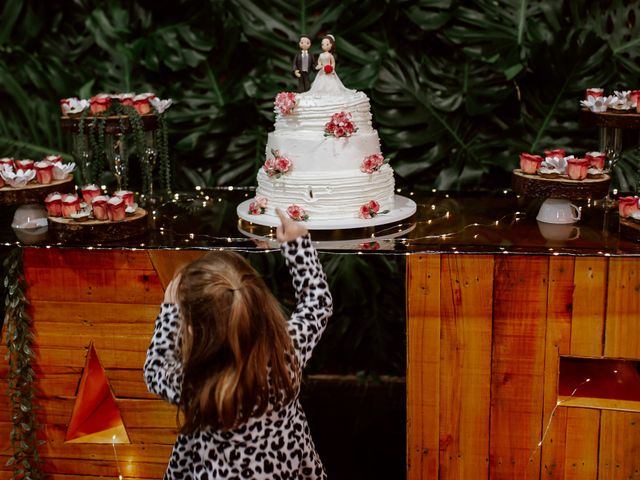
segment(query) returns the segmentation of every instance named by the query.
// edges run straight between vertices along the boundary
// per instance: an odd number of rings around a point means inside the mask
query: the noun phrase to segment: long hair
[[[181,428],[182,433],[189,434],[206,426],[226,430],[239,425],[252,417],[258,417],[271,408],[277,409],[291,402],[297,396],[300,375],[297,359],[286,325],[286,318],[279,305],[257,272],[239,255],[232,252],[221,251],[209,253],[189,265],[183,270],[177,293],[182,322],[183,381],[180,408],[184,416],[184,422]]]

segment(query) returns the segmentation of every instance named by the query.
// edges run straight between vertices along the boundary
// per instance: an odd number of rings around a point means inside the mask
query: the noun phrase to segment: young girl
[[[298,399],[301,373],[322,333],[332,312],[332,300],[322,268],[305,227],[278,211],[282,224],[277,230],[277,238],[292,277],[298,304],[288,321],[259,275],[241,256],[231,252],[211,252],[186,267],[168,285],[144,366],[145,381],[150,391],[179,407],[184,419],[164,479],[324,479],[326,475],[313,443],[305,416]]]

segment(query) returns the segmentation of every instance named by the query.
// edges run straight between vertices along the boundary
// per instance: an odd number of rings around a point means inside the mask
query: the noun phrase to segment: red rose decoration
[[[324,66],[324,72],[327,74],[329,74],[333,72],[333,67],[331,65],[328,65]]]
[[[541,156],[529,154],[530,153],[520,153],[520,167],[523,172],[527,174],[535,174],[540,167],[540,165],[543,160]]]
[[[639,201],[639,198],[635,196],[630,196],[626,197],[619,197],[619,213],[620,217],[625,218],[630,217],[634,213],[638,212],[640,209],[638,205]]]
[[[575,180],[582,180],[586,178],[588,173],[589,163],[587,159],[583,158],[576,158],[567,160],[566,172],[569,178]]]

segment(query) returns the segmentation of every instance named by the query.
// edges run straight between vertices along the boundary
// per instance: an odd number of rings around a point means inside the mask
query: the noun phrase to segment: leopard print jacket
[[[190,435],[179,435],[173,449],[164,479],[232,480],[239,479],[265,480],[306,479],[326,479],[326,473],[313,443],[307,421],[297,397],[293,402],[276,411],[269,411],[259,418],[252,418],[244,424],[232,430],[224,431],[205,429]],[[297,300],[297,305],[288,322],[288,328],[301,368],[305,366],[322,334],[332,311],[332,300],[323,270],[309,236],[305,235],[293,241],[282,244],[281,249],[292,278]],[[151,392],[174,404],[179,402],[182,380],[182,370],[180,354],[179,308],[173,304],[163,304],[156,321],[144,368],[145,382]]]

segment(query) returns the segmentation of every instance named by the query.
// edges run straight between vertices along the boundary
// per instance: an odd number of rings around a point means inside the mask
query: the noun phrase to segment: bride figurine
[[[321,47],[323,51],[318,57],[318,62],[315,67],[318,72],[307,94],[316,95],[342,95],[355,93],[355,91],[345,87],[339,78],[335,70],[335,60],[333,54],[335,50],[335,39],[333,35],[325,35],[321,42]]]

